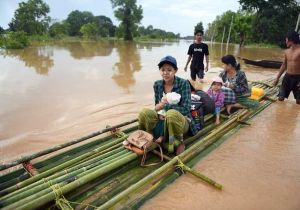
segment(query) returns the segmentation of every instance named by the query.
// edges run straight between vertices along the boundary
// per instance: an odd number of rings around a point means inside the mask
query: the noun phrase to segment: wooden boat
[[[239,58],[243,60],[244,60],[245,63],[248,64],[252,65],[266,68],[270,68],[279,69],[281,67],[282,63],[282,61],[266,60],[252,60],[244,58]]]
[[[89,135],[16,160],[8,163],[0,163],[0,171],[4,172],[0,177],[0,209],[111,209],[136,209],[166,186],[171,183],[185,171],[203,179],[218,189],[222,189],[221,185],[190,168],[206,155],[218,146],[250,119],[270,105],[273,101],[278,92],[278,87],[272,87],[272,79],[261,82],[253,82],[253,86],[264,89],[265,93],[260,99],[260,104],[257,108],[239,110],[228,117],[224,116],[221,125],[215,125],[213,115],[205,115],[205,122],[206,126],[194,136],[184,140],[187,148],[184,152],[177,156],[170,156],[164,155],[164,161],[159,165],[148,167],[140,167],[140,156],[122,147],[122,141],[127,138],[129,134],[137,129],[137,119],[107,128]],[[149,153],[147,158],[149,162],[159,160],[154,149],[153,154]],[[87,140],[89,142],[79,145],[76,144]],[[22,164],[23,168],[12,169]]]

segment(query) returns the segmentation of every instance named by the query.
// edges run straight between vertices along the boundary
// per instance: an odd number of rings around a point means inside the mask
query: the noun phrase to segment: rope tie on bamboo
[[[62,192],[61,189],[58,184],[53,184],[55,185],[51,185],[50,187],[54,193],[55,194],[55,198],[56,204],[60,209],[65,210],[73,210],[72,206],[71,205],[68,200],[64,197]]]
[[[60,187],[58,184],[52,184],[51,180],[47,180],[47,178],[43,178],[44,183],[47,183],[50,188],[53,192],[55,196],[55,200],[56,204],[60,209],[65,210],[73,210],[73,209],[68,200],[64,197]]]
[[[182,162],[178,156],[176,157],[177,159],[178,165],[177,163],[176,168],[180,169],[183,175],[185,172],[185,167],[186,167],[184,163]]]
[[[52,185],[52,184],[51,180],[47,181],[47,178],[43,178],[43,181],[48,184],[50,188],[51,188],[55,195],[55,198],[56,204],[60,209],[65,210],[74,210],[74,208],[70,205],[71,203],[74,204],[89,207],[91,207],[95,209],[99,207],[88,204],[84,204],[84,203],[68,201],[63,195],[63,194],[59,185],[57,184]]]
[[[125,137],[123,136],[127,135],[118,128],[115,128],[110,131],[112,135],[114,135],[118,137],[118,138]],[[107,124],[106,128],[112,127],[108,125]]]
[[[176,156],[178,164],[175,166],[178,168],[183,172],[181,173],[187,172],[202,180],[216,188],[220,190],[222,190],[223,186],[220,184],[219,184],[213,180],[200,173],[193,170],[187,166],[182,162],[178,156]]]

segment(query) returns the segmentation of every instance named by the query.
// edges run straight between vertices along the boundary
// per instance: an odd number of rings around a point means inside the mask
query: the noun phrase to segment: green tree
[[[255,17],[252,22],[251,26],[253,39],[257,42],[272,43],[283,44],[285,34],[289,31],[294,30],[299,11],[300,11],[300,6],[297,0],[284,0],[286,1],[278,0],[271,0],[267,1],[257,0],[239,0],[243,10],[255,12]]]
[[[194,27],[194,31],[198,31],[201,30],[199,31],[204,31],[204,29],[202,21],[201,21]]]
[[[217,16],[215,20],[212,23],[208,24],[208,28],[206,32],[206,39],[210,40],[213,35],[213,41],[221,42],[222,40],[224,28],[225,28],[225,36],[223,41],[227,41],[227,35],[228,35],[232,17],[233,19],[233,23],[231,31],[230,42],[237,43],[241,42],[240,41],[240,35],[243,34],[247,42],[253,42],[253,40],[252,23],[255,15],[251,12],[239,11],[238,12],[226,11],[226,12],[221,15],[222,16]]]
[[[23,2],[19,3],[19,8],[15,11],[13,20],[9,23],[10,30],[13,31],[23,31],[27,33],[29,35],[38,34],[42,34],[46,32],[48,28],[50,20],[50,17],[46,15],[50,12],[50,9],[48,5],[41,0],[28,0],[27,2]]]
[[[95,16],[95,22],[97,23],[99,30],[99,35],[103,37],[113,37],[115,34],[116,26],[112,23],[111,19],[105,16]]]
[[[72,36],[80,35],[80,31],[81,27],[85,24],[94,22],[94,19],[95,21],[93,14],[90,12],[86,11],[80,12],[82,11],[74,10],[76,11],[72,11],[68,16],[66,20],[66,22],[70,24],[70,27],[69,34]]]
[[[81,27],[80,32],[83,34],[84,38],[91,39],[96,38],[98,36],[99,32],[99,28],[98,28],[96,23],[94,21],[93,23],[89,23],[85,24]]]
[[[26,33],[22,31],[15,32],[11,31],[4,36],[0,36],[0,46],[1,48],[12,49],[19,49],[27,47],[29,43],[28,38]]]
[[[49,32],[50,36],[55,37],[61,37],[65,35],[69,34],[69,30],[70,26],[69,23],[68,23],[64,21],[64,22],[61,23],[57,22],[51,25],[49,29]]]
[[[121,21],[117,33],[118,36],[123,36],[124,40],[133,40],[133,35],[137,33],[138,25],[144,16],[142,15],[143,11],[141,5],[139,6],[136,5],[136,0],[111,0],[112,5],[115,9],[114,13],[116,18]]]
[[[0,25],[0,34],[3,34],[5,31]]]

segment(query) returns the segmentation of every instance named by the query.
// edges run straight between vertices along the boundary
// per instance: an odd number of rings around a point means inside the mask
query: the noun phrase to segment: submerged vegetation
[[[178,40],[181,35],[155,28],[151,24],[147,27],[140,25],[143,15],[143,10],[141,5],[137,5],[136,0],[111,0],[115,16],[120,22],[119,26],[114,25],[110,18],[102,15],[95,16],[91,12],[75,10],[70,12],[65,20],[59,21],[52,20],[48,15],[50,8],[43,0],[29,0],[21,2],[16,10],[7,30],[0,27],[0,47],[5,48],[25,48],[31,40],[39,41],[37,40],[46,41],[55,39],[64,40],[69,40],[75,37],[94,40],[111,38],[129,40],[156,40],[163,41]],[[218,42],[226,41],[230,29],[231,29],[229,42],[247,44],[258,44],[263,43],[264,46],[284,46],[284,37],[287,31],[292,31],[300,10],[300,6],[297,0],[288,0],[284,1],[276,0],[263,1],[259,0],[240,0],[241,10],[236,12],[228,11],[219,16],[211,23],[209,23],[205,33],[206,40],[210,40]],[[193,28],[196,30],[204,30],[202,20]],[[194,38],[192,36],[187,38]]]

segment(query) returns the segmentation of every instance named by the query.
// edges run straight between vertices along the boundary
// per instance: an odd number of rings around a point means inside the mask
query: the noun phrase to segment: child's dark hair
[[[238,63],[237,62],[234,56],[232,55],[226,55],[222,57],[221,60],[224,64],[230,64],[234,67],[235,67],[236,70],[240,70],[240,64]]]
[[[292,41],[296,44],[300,44],[300,40],[299,35],[296,31],[291,31],[287,33],[286,38],[289,40],[287,41]]]
[[[196,33],[201,33],[203,36],[204,32],[201,30],[195,30],[194,35],[198,34]]]

